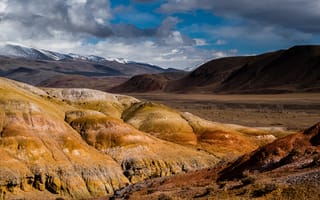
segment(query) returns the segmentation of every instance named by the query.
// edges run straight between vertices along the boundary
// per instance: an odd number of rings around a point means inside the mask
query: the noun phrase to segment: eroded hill
[[[286,137],[278,139],[273,142],[262,147],[251,153],[245,155],[233,162],[213,168],[204,169],[171,177],[160,178],[146,181],[126,187],[116,192],[112,199],[120,199],[124,198],[129,199],[263,199],[290,199],[294,200],[303,199],[309,199],[316,200],[320,198],[320,136],[320,123],[302,132],[290,135]]]
[[[197,117],[189,113],[183,113],[159,104],[144,102],[129,96],[112,94],[90,89],[67,89],[39,88],[2,78],[0,78],[0,152],[2,160],[0,164],[0,192],[1,198],[16,198],[37,199],[62,197],[79,199],[105,196],[126,185],[147,179],[172,175],[215,166],[219,162],[235,158],[275,139],[272,131],[251,128],[210,122]]]

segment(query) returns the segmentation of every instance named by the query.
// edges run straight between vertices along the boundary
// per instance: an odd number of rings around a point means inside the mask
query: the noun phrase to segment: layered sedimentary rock
[[[268,136],[268,132],[239,126],[219,124],[203,120],[189,113],[182,113],[162,105],[151,103],[144,103],[132,97],[107,93],[95,90],[83,89],[67,89],[39,88],[9,80],[0,78],[0,87],[0,198],[16,198],[37,199],[62,197],[78,199],[105,196],[126,185],[146,179],[171,175],[214,166],[222,159],[230,159],[254,149],[260,145],[256,136],[263,137]]]
[[[163,105],[150,102],[139,102],[134,104],[123,112],[122,117],[125,122],[130,124],[140,130],[148,133],[158,138],[172,142],[185,145],[206,151],[223,159],[229,160],[254,150],[261,145],[271,142],[276,139],[272,134],[272,131],[235,125],[218,123],[205,120],[198,117],[190,113],[179,112]]]
[[[200,151],[178,145],[174,143],[164,141],[143,132],[137,130],[130,125],[126,124],[121,120],[106,116],[101,113],[96,113],[85,111],[81,113],[81,111],[68,112],[66,119],[70,119],[69,115],[73,115],[73,119],[69,121],[70,125],[79,132],[85,141],[99,150],[109,155],[117,161],[122,167],[126,176],[128,177],[131,182],[136,182],[148,178],[172,175],[181,172],[189,171],[214,165],[219,161],[216,157]],[[75,114],[73,113],[78,113],[79,118],[74,118]]]
[[[253,152],[245,155],[241,157],[235,162],[227,168],[221,173],[221,179],[230,179],[242,177],[244,171],[251,172],[255,171],[262,172],[266,172],[275,170],[282,171],[295,171],[299,169],[310,168],[315,167],[319,167],[320,149],[320,123],[319,123],[302,132],[290,135],[286,137],[277,140],[260,148]]]
[[[0,164],[0,184],[1,194],[3,198],[22,195],[31,194],[30,199],[34,198],[33,194],[37,194],[38,199],[48,195],[53,197],[64,196],[75,198],[84,198],[104,196],[127,184],[152,177],[165,176],[177,173],[211,166],[218,162],[217,158],[204,152],[199,152],[193,149],[164,141],[137,130],[120,119],[122,111],[139,100],[126,96],[110,94],[92,90],[78,89],[49,89],[43,90],[27,85],[4,79],[0,79],[1,88],[0,93],[0,152],[2,160]]]
[[[40,97],[27,91],[31,89],[37,92],[37,89],[29,87],[25,89],[18,84],[1,79],[0,105],[1,115],[0,119],[1,123],[0,152],[1,156],[0,171],[0,186],[2,193],[8,197],[24,192],[37,190],[42,191],[46,190],[54,194],[76,198],[82,198],[94,196],[101,196],[112,193],[116,189],[120,188],[129,182],[127,178],[123,175],[121,167],[109,156],[98,151],[85,143],[76,131],[75,131],[63,121],[63,113],[51,102],[45,101]]]

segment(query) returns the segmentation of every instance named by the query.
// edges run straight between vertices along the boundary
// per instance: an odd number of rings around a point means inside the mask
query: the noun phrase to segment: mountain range
[[[320,46],[314,45],[307,45],[305,46],[295,46],[286,50],[281,50],[254,56],[227,57],[225,58],[215,59],[204,64],[182,77],[168,79],[158,77],[162,75],[146,76],[140,76],[137,82],[137,76],[133,77],[126,82],[114,88],[114,91],[123,92],[150,92],[149,88],[145,91],[141,90],[142,86],[148,79],[152,79],[154,85],[162,85],[152,91],[158,91],[173,93],[199,93],[232,94],[249,94],[283,93],[306,92],[320,92]]]
[[[289,49],[266,53],[254,56],[249,56],[229,57],[212,60],[202,65],[190,72],[183,71],[171,68],[166,70],[153,65],[128,61],[124,59],[108,59],[94,55],[86,56],[74,54],[64,54],[56,52],[13,45],[8,45],[0,47],[0,75],[5,77],[39,86],[54,87],[72,87],[83,88],[83,87],[107,91],[124,93],[139,92],[139,93],[150,92],[185,93],[246,94],[286,93],[307,92],[320,92],[320,46],[314,45],[295,46]]]
[[[0,47],[0,75],[12,79],[40,86],[47,86],[62,87],[66,85],[70,87],[95,87],[95,89],[106,89],[121,83],[134,75],[148,73],[159,73],[168,71],[172,71],[170,69],[166,70],[156,66],[144,63],[140,63],[116,58],[108,59],[101,57],[92,55],[86,56],[75,54],[66,54],[45,50],[25,47],[17,45],[5,45]]]

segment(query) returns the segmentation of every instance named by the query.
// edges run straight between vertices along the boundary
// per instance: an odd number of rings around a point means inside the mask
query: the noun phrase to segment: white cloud
[[[163,67],[173,67],[182,69],[196,66],[215,57],[219,57],[226,56],[233,53],[210,50],[201,50],[197,48],[200,46],[207,45],[207,40],[200,38],[193,39],[185,35],[175,27],[181,21],[176,17],[166,17],[161,24],[153,29],[142,29],[130,24],[111,24],[112,14],[109,0],[90,1],[88,0],[52,0],[48,1],[38,0],[0,0],[0,43],[15,43],[27,46],[56,51],[64,53],[77,53],[85,55],[91,54],[106,57],[121,58],[141,62],[145,62]],[[138,18],[147,18],[148,15],[142,15]]]
[[[223,45],[227,43],[226,41],[222,39],[218,39],[215,43],[217,45]]]
[[[213,58],[221,57],[231,55],[233,54],[229,52],[211,51],[207,51],[196,49],[196,47],[188,46],[175,47],[173,46],[162,46],[152,41],[148,40],[138,40],[134,42],[128,42],[124,40],[104,40],[106,41],[101,41],[94,45],[92,44],[82,44],[81,48],[74,49],[76,53],[85,54],[89,53],[105,57],[124,58],[140,62],[145,62],[168,68],[171,67],[183,69],[200,65],[205,61],[211,60]]]
[[[193,39],[195,42],[196,46],[204,46],[208,45],[205,39],[197,38]]]
[[[0,3],[0,15],[4,13],[6,11],[7,5],[7,0],[1,0]]]

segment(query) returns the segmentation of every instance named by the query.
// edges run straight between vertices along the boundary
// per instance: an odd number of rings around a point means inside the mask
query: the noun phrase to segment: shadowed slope
[[[201,66],[183,78],[169,83],[165,89],[166,92],[195,93],[264,93],[309,92],[316,92],[320,91],[320,46],[313,45],[295,46],[287,50],[283,50],[254,56],[224,58],[213,60]]]
[[[42,82],[37,84],[37,86],[45,87],[66,88],[86,88],[99,90],[103,91],[107,91],[114,87],[119,85],[128,80],[129,78],[130,77],[121,76],[99,77],[89,77],[78,75],[60,75],[47,79]]]
[[[129,93],[136,92],[138,93],[143,92],[147,92],[160,91],[164,89],[170,81],[172,81],[180,78],[186,75],[187,73],[188,72],[184,72],[180,71],[182,72],[171,72],[155,74],[143,74],[134,76],[125,82],[115,87],[110,90],[112,92],[125,92]]]
[[[195,70],[191,72],[186,76],[180,79],[170,82],[165,89],[166,92],[178,92],[185,93],[200,92],[205,92],[209,93],[213,92],[218,88],[219,88],[224,80],[229,77],[232,72],[240,68],[246,63],[252,59],[252,57],[232,57],[228,58],[223,58],[210,61],[199,67]]]
[[[314,164],[319,161],[313,159],[320,155],[320,140],[320,123],[317,124],[301,133],[294,134],[277,140],[265,146],[250,154],[244,156],[240,158],[234,163],[222,172],[221,179],[227,179],[238,178],[242,176],[245,170],[250,171],[257,170],[261,172],[270,171],[280,168],[284,168],[288,171],[288,168],[299,168]]]

